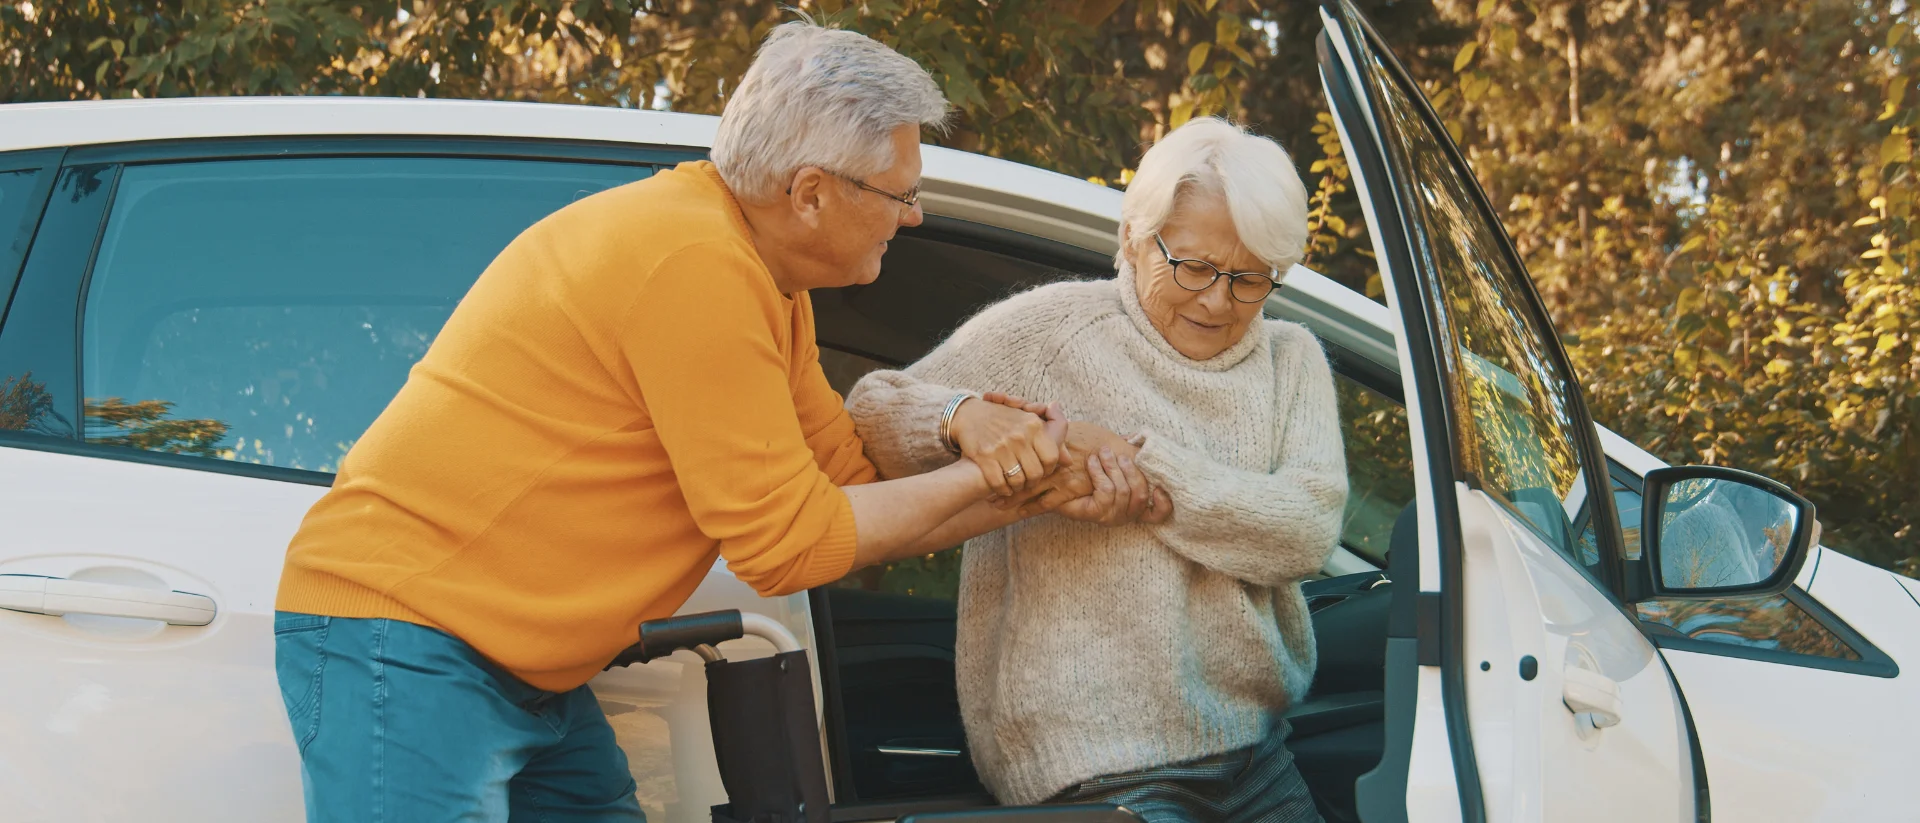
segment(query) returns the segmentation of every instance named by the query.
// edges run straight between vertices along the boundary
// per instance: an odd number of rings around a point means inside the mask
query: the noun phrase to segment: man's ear
[[[807,166],[799,169],[794,174],[786,194],[788,206],[796,217],[809,226],[815,226],[822,221],[822,209],[826,186],[830,181],[830,176],[817,167]]]

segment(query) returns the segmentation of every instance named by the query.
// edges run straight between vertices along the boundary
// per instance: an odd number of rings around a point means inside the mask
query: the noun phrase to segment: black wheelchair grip
[[[671,617],[643,622],[639,627],[639,642],[621,652],[606,668],[649,662],[683,649],[691,649],[700,645],[713,645],[742,637],[744,633],[741,615],[738,610],[719,611]]]

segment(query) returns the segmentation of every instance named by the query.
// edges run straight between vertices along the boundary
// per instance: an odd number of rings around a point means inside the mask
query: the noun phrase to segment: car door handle
[[[171,625],[204,626],[209,624],[218,611],[213,599],[202,595],[173,591],[164,591],[124,585],[69,580],[64,578],[26,575],[0,575],[0,609],[46,615],[87,614],[163,621]]]
[[[1571,712],[1589,715],[1593,726],[1600,728],[1612,727],[1621,721],[1621,703],[1618,684],[1613,680],[1603,675],[1584,668],[1569,666],[1563,671],[1563,701]]]

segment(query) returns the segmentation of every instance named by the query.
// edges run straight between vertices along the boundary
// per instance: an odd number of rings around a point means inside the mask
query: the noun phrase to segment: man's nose
[[[914,227],[922,224],[924,217],[924,212],[922,206],[916,202],[902,214],[899,220],[899,224],[904,227]]]

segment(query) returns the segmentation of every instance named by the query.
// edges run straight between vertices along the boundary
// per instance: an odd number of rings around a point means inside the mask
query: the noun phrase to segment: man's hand
[[[1059,443],[1066,438],[1067,424],[1063,410],[1057,405],[1023,403],[1017,406],[990,400],[967,399],[956,410],[949,430],[962,455],[975,464],[995,496],[1006,497],[1019,494],[1053,473],[1060,457]]]

